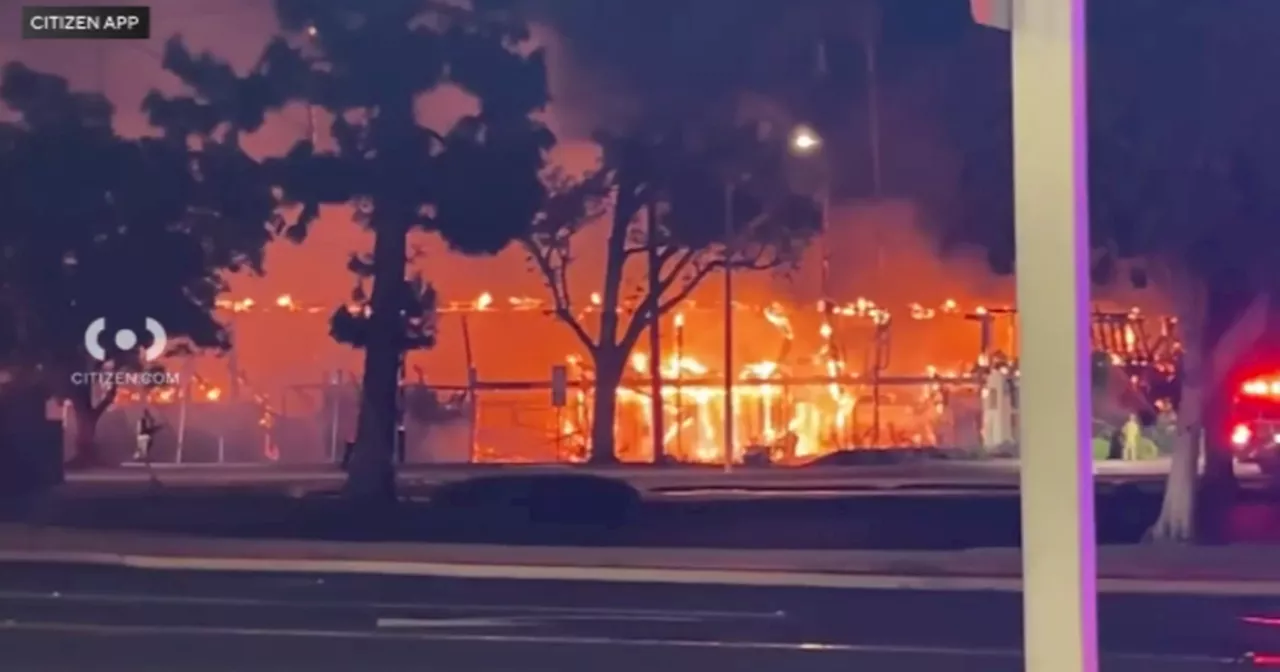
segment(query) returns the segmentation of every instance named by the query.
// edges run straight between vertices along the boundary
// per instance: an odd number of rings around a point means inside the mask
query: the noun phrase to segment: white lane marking
[[[944,489],[915,489],[891,487],[880,489],[835,489],[737,488],[661,489],[649,491],[646,496],[653,498],[865,498],[956,497],[973,498],[992,497],[1007,498],[1018,494],[1018,488],[1011,486],[1006,488]]]
[[[1022,658],[1022,652],[1016,649],[850,644],[806,642],[773,642],[645,638],[635,639],[600,637],[549,635],[491,635],[402,630],[369,630],[276,629],[232,627],[156,625],[150,626],[0,621],[0,630],[128,636],[172,635],[348,639],[420,641],[428,642],[533,644],[577,646],[611,646],[641,648],[680,648],[809,652],[824,652],[983,658]],[[1196,655],[1145,653],[1104,653],[1102,657],[1112,660],[1135,660],[1171,663],[1228,664],[1239,662],[1236,658]]]
[[[500,618],[377,618],[375,627],[382,628],[490,628],[524,627],[536,625],[536,622],[524,622],[513,619]]]
[[[511,565],[366,561],[284,560],[196,558],[174,558],[147,556],[124,556],[123,566],[145,569],[168,569],[181,570],[382,574],[408,576],[429,576],[470,579],[565,581],[624,583],[646,583],[814,588],[861,590],[903,590],[957,592],[1022,592],[1021,577],[937,576],[748,570],[682,569],[616,567]],[[1102,593],[1280,597],[1280,581],[1232,580],[1201,580],[1175,581],[1117,578],[1098,579],[1097,588]]]
[[[272,607],[319,609],[352,609],[388,611],[441,611],[497,613],[536,617],[571,617],[577,619],[639,620],[646,619],[684,622],[690,620],[778,620],[787,617],[784,611],[762,612],[612,608],[594,607],[562,607],[531,605],[410,602],[376,602],[297,599],[293,600],[252,598],[155,595],[150,594],[11,591],[0,591],[0,600],[46,600],[63,602],[144,604],[182,606]]]
[[[494,627],[533,626],[569,622],[596,622],[673,623],[689,624],[706,622],[707,619],[679,615],[567,615],[514,615],[496,618],[377,618],[377,627],[407,628],[420,627],[443,627],[437,624],[443,623],[448,627]]]
[[[157,570],[275,573],[357,574],[470,579],[694,585],[716,585],[864,590],[901,590],[951,592],[1021,592],[1021,577],[851,573],[754,569],[698,569],[553,565],[525,565],[363,560],[310,560],[246,558],[209,558],[133,555],[118,555],[0,551],[0,562],[52,562],[100,565]],[[1280,597],[1280,580],[1170,580],[1102,577],[1096,584],[1100,594],[1130,594]]]
[[[498,627],[533,626],[564,622],[627,622],[650,623],[677,623],[688,624],[705,622],[705,619],[686,616],[644,615],[569,615],[516,615],[494,618],[379,618],[375,622],[378,628],[453,627]]]

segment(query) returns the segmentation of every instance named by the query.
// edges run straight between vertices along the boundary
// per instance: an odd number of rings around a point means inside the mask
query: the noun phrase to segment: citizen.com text
[[[96,385],[106,387],[142,387],[175,386],[179,384],[181,376],[179,372],[153,371],[128,372],[77,372],[72,374],[71,381],[74,385]]]

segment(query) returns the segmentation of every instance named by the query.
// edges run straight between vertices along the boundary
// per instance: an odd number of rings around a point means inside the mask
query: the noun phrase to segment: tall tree
[[[523,241],[552,296],[555,316],[571,328],[594,363],[594,390],[590,458],[594,464],[616,462],[614,435],[617,392],[632,351],[641,335],[685,299],[717,269],[768,270],[797,261],[804,245],[820,226],[819,210],[813,199],[794,192],[788,179],[785,138],[761,138],[754,129],[711,129],[601,136],[602,159],[599,168],[577,181],[554,174],[548,206]],[[575,308],[571,271],[574,235],[598,219],[608,228],[604,275],[598,286],[597,324],[594,336]],[[637,259],[652,264],[639,296],[628,296],[628,266]],[[657,216],[654,222],[642,215],[647,210]]]
[[[407,234],[414,228],[437,232],[456,250],[472,254],[494,254],[527,229],[546,196],[539,175],[554,136],[533,116],[548,100],[542,52],[528,48],[528,29],[511,15],[482,1],[468,7],[425,0],[276,0],[276,13],[284,33],[267,47],[255,69],[243,78],[209,55],[195,57],[177,40],[167,48],[165,66],[193,87],[198,95],[184,100],[159,101],[151,108],[157,118],[177,117],[212,126],[223,122],[250,131],[261,125],[265,113],[295,101],[321,108],[331,117],[331,146],[322,149],[307,138],[270,166],[286,200],[301,207],[291,234],[301,239],[323,204],[352,204],[357,221],[374,232],[374,248],[362,270],[372,282],[367,309],[354,317],[335,315],[335,333],[357,331],[366,353],[355,451],[347,483],[348,496],[361,501],[388,501],[394,497],[393,443],[400,358],[405,349],[421,344],[421,329],[405,325],[410,312],[419,313],[425,295],[409,291],[406,276]],[[441,134],[418,123],[414,103],[423,95],[446,85],[459,86],[479,100],[479,112],[461,119],[450,131]]]
[[[75,462],[89,464],[102,461],[93,438],[97,420],[117,395],[115,384],[96,384],[73,374],[122,372],[160,365],[145,361],[137,348],[120,349],[103,342],[100,360],[86,344],[86,330],[100,317],[115,331],[124,327],[142,335],[147,317],[160,323],[168,336],[201,348],[224,348],[227,338],[213,314],[216,296],[225,289],[224,272],[246,269],[261,273],[263,248],[271,236],[276,207],[260,165],[241,151],[233,136],[192,149],[185,138],[123,139],[112,130],[113,109],[102,95],[72,92],[64,79],[10,62],[0,73],[0,99],[18,118],[0,126],[0,202],[5,203],[0,236],[0,301],[13,319],[0,322],[10,348],[4,354],[10,366],[40,380],[43,387],[72,402],[76,417]]]
[[[1150,533],[1154,540],[1185,541],[1195,538],[1197,462],[1202,442],[1206,447],[1201,491],[1222,492],[1234,484],[1226,418],[1235,373],[1266,327],[1269,297],[1280,285],[1272,257],[1280,239],[1274,220],[1280,212],[1280,136],[1272,129],[1280,107],[1280,96],[1266,83],[1280,73],[1273,33],[1280,25],[1280,8],[1265,2],[1220,3],[1198,0],[1173,8],[1152,0],[1130,0],[1100,7],[1093,22],[1092,57],[1092,189],[1095,245],[1107,256],[1135,258],[1139,263],[1138,283],[1148,282],[1173,298],[1183,345],[1178,434],[1162,513]]]
[[[1095,282],[1127,282],[1150,287],[1173,300],[1183,345],[1177,438],[1162,513],[1149,534],[1155,540],[1186,541],[1195,538],[1197,471],[1202,440],[1207,446],[1201,490],[1224,491],[1234,483],[1224,421],[1234,375],[1267,322],[1269,298],[1280,286],[1272,256],[1280,235],[1273,222],[1280,211],[1280,139],[1273,122],[1280,109],[1280,95],[1269,85],[1280,63],[1272,35],[1280,23],[1280,5],[1253,1],[1227,4],[1196,0],[1172,6],[1155,0],[1093,3],[1089,28],[1091,216]],[[975,36],[965,56],[986,62],[967,86],[957,83],[958,137],[967,139],[966,178],[973,181],[965,195],[968,217],[957,236],[986,245],[998,270],[1012,270],[1011,132],[1007,110],[1007,55],[991,48],[998,35]]]

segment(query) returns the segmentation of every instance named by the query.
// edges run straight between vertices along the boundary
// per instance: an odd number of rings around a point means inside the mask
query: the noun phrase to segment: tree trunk
[[[600,350],[595,357],[596,377],[593,398],[590,460],[590,464],[605,465],[618,463],[615,442],[617,391],[620,384],[625,366],[625,354],[616,348]]]
[[[1183,347],[1181,367],[1181,394],[1177,409],[1178,426],[1160,515],[1146,535],[1151,541],[1183,543],[1194,541],[1195,533],[1197,481],[1201,445],[1204,438],[1203,423],[1207,384],[1211,382],[1207,373],[1206,342],[1207,294],[1201,284],[1186,281],[1181,287],[1171,288],[1175,297]]]
[[[1196,484],[1201,440],[1203,434],[1201,416],[1203,388],[1201,379],[1192,380],[1184,371],[1181,401],[1178,412],[1178,427],[1160,515],[1147,534],[1150,540],[1160,542],[1189,542],[1195,539]],[[1184,357],[1184,370],[1187,366],[1186,359],[1192,357],[1189,350]]]
[[[382,204],[376,204],[372,229],[375,233],[374,256],[374,278],[370,305],[372,312],[369,319],[355,447],[349,467],[345,493],[350,499],[375,504],[393,502],[396,497],[393,455],[396,431],[396,409],[400,354],[404,344],[404,326],[400,312],[405,286],[407,218],[401,218],[396,210],[390,208],[381,218],[378,213],[384,209]]]
[[[96,441],[96,428],[100,417],[91,406],[73,401],[72,405],[74,425],[73,440],[73,454],[69,464],[79,467],[101,466],[105,461],[101,453],[99,445]]]
[[[114,400],[114,391],[107,394],[104,399],[97,401],[93,398],[93,386],[74,386],[66,393],[71,403],[74,423],[73,442],[73,454],[67,462],[68,466],[79,468],[106,466],[107,462],[96,439],[96,428],[104,412]]]

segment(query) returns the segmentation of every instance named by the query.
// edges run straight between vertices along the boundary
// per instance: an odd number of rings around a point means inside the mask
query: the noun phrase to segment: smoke
[[[925,44],[914,50],[904,47],[899,37],[927,27],[931,12],[917,13],[923,28],[904,29],[898,15],[876,17],[865,2],[814,0],[746,3],[723,0],[661,0],[643,3],[568,3],[530,0],[528,7],[538,22],[537,34],[547,50],[554,98],[553,111],[569,138],[581,138],[598,128],[623,128],[641,119],[718,114],[727,121],[766,123],[775,128],[814,122],[825,138],[822,156],[797,162],[796,172],[820,171],[835,204],[822,248],[811,250],[798,272],[784,279],[769,274],[746,280],[744,290],[775,298],[815,301],[822,293],[818,276],[823,253],[833,260],[830,290],[838,297],[868,296],[886,305],[968,294],[990,301],[1012,299],[1011,283],[992,274],[981,251],[964,249],[942,257],[937,232],[952,229],[954,216],[960,181],[958,150],[947,136],[945,75],[955,45]],[[873,21],[880,26],[880,60],[876,74],[878,123],[871,127],[868,68],[863,45]],[[880,184],[873,180],[872,146],[879,144]]]
[[[935,0],[898,0],[880,3],[845,0],[759,0],[750,4],[728,0],[658,0],[642,3],[573,3],[527,0],[550,55],[555,114],[579,139],[599,127],[618,128],[642,118],[715,113],[783,128],[799,123],[817,124],[826,146],[819,161],[834,204],[825,239],[809,251],[800,270],[786,278],[768,274],[745,280],[744,291],[807,302],[820,296],[821,257],[830,258],[830,291],[836,298],[869,297],[893,311],[909,304],[953,300],[991,305],[1014,302],[1014,278],[993,272],[984,242],[998,248],[1011,240],[1011,208],[998,202],[1010,196],[1007,160],[1001,162],[990,137],[1009,126],[1007,42],[970,26],[966,2]],[[1147,304],[1159,300],[1119,285],[1095,288],[1096,298],[1120,304]],[[870,34],[878,49],[874,69],[863,50]]]

